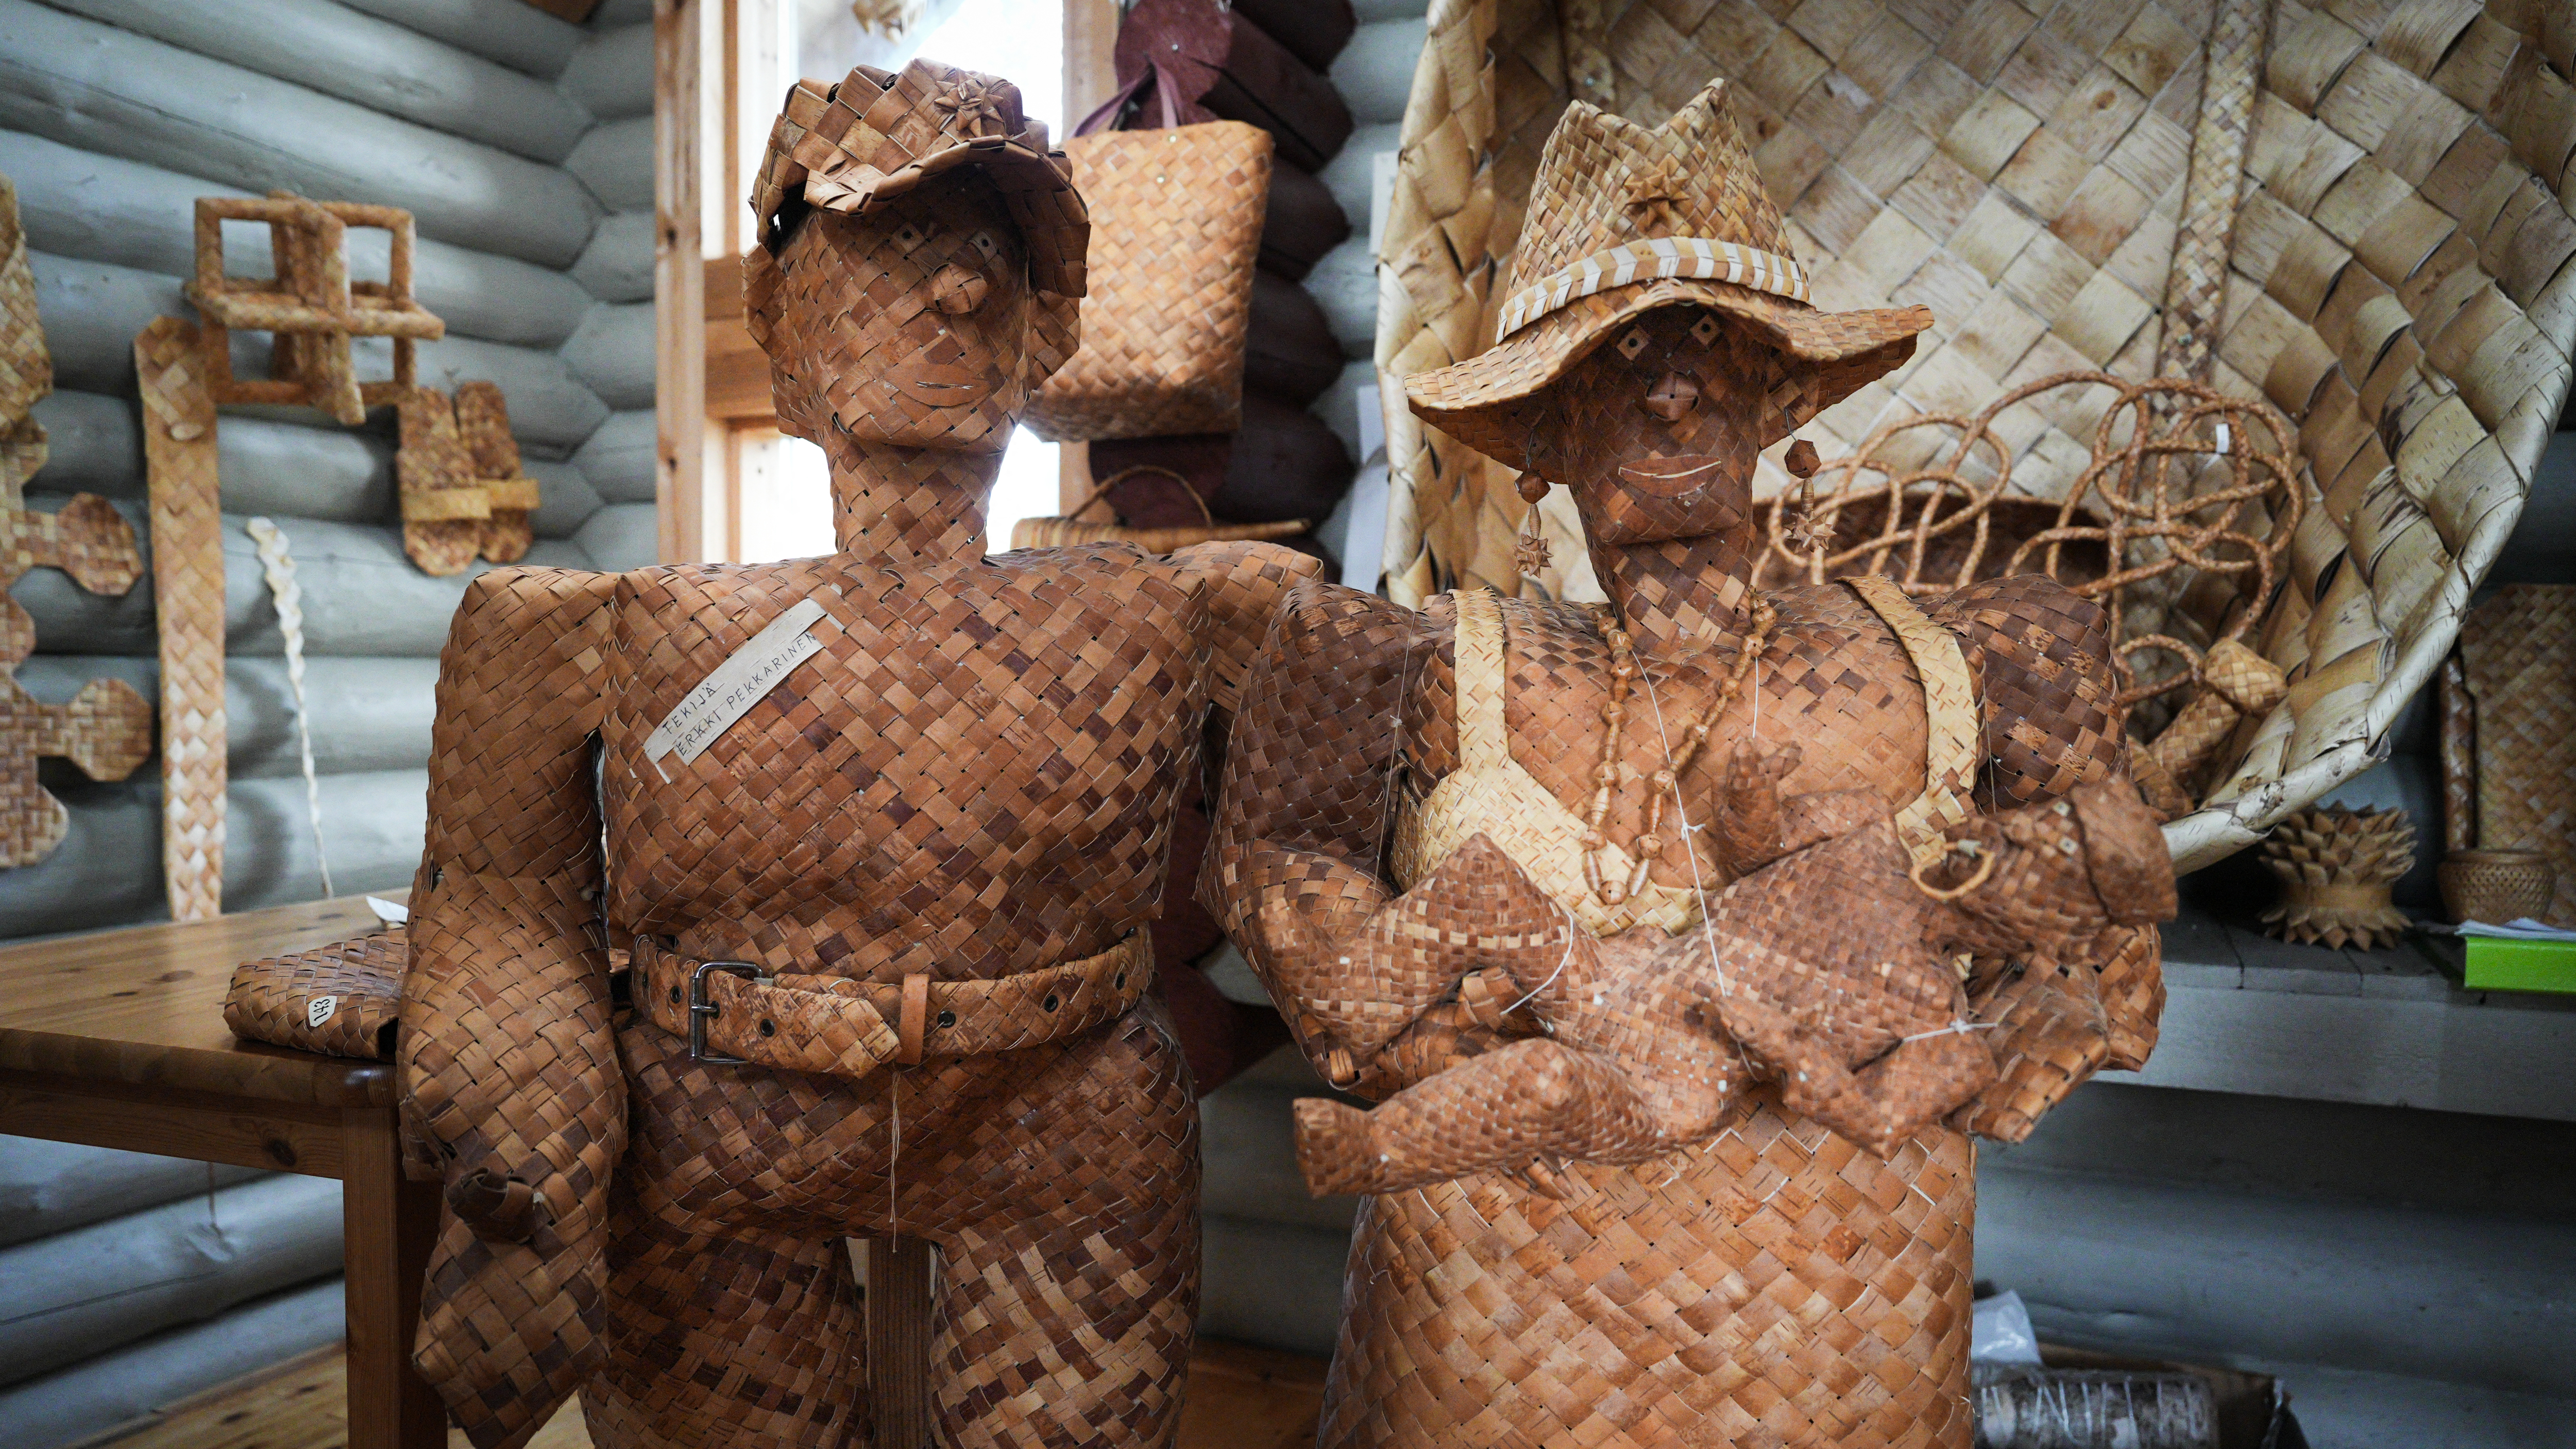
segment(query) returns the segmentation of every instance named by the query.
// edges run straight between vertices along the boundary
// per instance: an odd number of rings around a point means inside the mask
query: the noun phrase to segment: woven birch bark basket
[[[2164,827],[2179,870],[2221,860],[2366,767],[2401,708],[2455,643],[2470,594],[2511,532],[2569,385],[2576,334],[2575,12],[2549,0],[2030,0],[1436,0],[1403,125],[1393,202],[1382,237],[1377,353],[1392,479],[1385,588],[1406,605],[1458,586],[1598,599],[1562,489],[1541,506],[1558,565],[1524,581],[1513,556],[1524,513],[1511,473],[1411,416],[1400,380],[1487,348],[1541,143],[1570,99],[1654,125],[1718,75],[1826,310],[1928,304],[1936,319],[1909,365],[1826,411],[1800,432],[1830,461],[1909,416],[1974,414],[2028,382],[2089,369],[2133,383],[2172,375],[2275,409],[2289,421],[2304,498],[2269,590],[2212,576],[2175,588],[2124,626],[2205,647],[2231,634],[2283,671],[2287,692],[2227,736],[2200,805]],[[2079,485],[2111,392],[2052,389],[2000,411],[1994,431],[2011,453],[2006,494],[2054,502]],[[1758,496],[1792,489],[1776,450],[1763,460]]]

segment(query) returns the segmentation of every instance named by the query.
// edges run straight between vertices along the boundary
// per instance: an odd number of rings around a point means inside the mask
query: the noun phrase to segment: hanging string
[[[900,1087],[903,1074],[896,1072],[889,1075],[890,1091],[892,1140],[890,1149],[888,1173],[889,1183],[889,1239],[900,1238],[900,1205],[898,1169],[900,1154]]]

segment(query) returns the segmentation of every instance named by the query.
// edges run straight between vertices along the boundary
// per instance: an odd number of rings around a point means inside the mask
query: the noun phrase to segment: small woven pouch
[[[1237,121],[1075,136],[1064,147],[1092,219],[1087,293],[1080,306],[1081,348],[1047,382],[1023,420],[1038,435],[1057,442],[1233,431],[1239,425],[1252,289],[1267,196],[1273,143],[1268,133]]]
[[[400,985],[408,959],[407,931],[397,928],[294,953],[244,962],[235,967],[225,1002],[225,1024],[241,1039],[335,1056],[391,1060],[400,1007]]]
[[[1013,550],[1056,547],[1102,542],[1130,542],[1155,555],[1200,543],[1266,541],[1296,536],[1311,527],[1307,519],[1251,524],[1219,523],[1209,512],[1205,499],[1178,472],[1152,465],[1139,465],[1122,470],[1099,483],[1063,517],[1026,517],[1014,524],[1010,540]],[[1104,499],[1111,489],[1130,477],[1152,473],[1169,479],[1196,505],[1204,524],[1138,528],[1118,521],[1092,522],[1078,516]]]

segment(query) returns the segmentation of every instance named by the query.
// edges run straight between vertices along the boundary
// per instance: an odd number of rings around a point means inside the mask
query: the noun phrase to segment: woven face
[[[822,428],[836,426],[858,439],[938,449],[999,453],[1032,388],[1027,364],[1032,305],[1023,239],[991,185],[971,173],[935,181],[858,217],[817,210],[806,217],[779,257],[774,287],[752,302],[768,314],[767,348],[782,426],[818,442]]]
[[[1704,536],[1736,526],[1751,516],[1751,482],[1757,453],[1769,437],[1770,387],[1781,369],[1777,355],[1717,311],[1686,306],[1655,309],[1617,329],[1536,401],[1534,448],[1542,475],[1571,487],[1589,539],[1601,544],[1631,544]]]

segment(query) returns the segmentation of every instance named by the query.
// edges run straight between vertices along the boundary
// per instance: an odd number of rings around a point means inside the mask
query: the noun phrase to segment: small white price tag
[[[721,663],[670,712],[645,741],[645,756],[658,767],[665,756],[676,753],[683,763],[690,763],[796,667],[823,647],[809,631],[827,616],[822,604],[810,598],[789,609]]]
[[[327,1023],[336,1014],[337,996],[326,995],[312,998],[308,1001],[307,1014],[308,1029],[318,1029]]]

